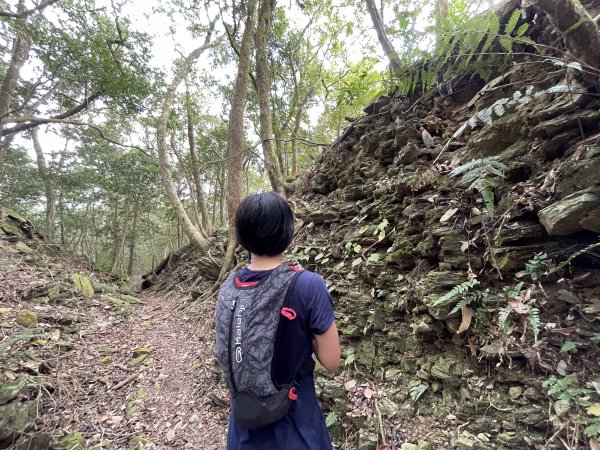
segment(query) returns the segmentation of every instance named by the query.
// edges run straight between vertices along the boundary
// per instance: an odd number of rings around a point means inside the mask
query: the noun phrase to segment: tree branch
[[[46,118],[36,118],[38,120],[27,123],[27,117],[5,118],[0,121],[0,123],[22,123],[22,124],[11,128],[2,130],[0,136],[7,136],[24,131],[26,131],[41,125],[49,123],[63,123],[62,120],[73,116],[87,109],[92,102],[99,98],[103,94],[101,90],[92,94],[81,103],[73,108],[60,114]]]
[[[61,0],[48,0],[43,2],[39,5],[29,10],[25,11],[21,13],[14,13],[7,11],[0,11],[0,17],[3,17],[19,19],[23,19],[36,12],[40,11],[49,6]]]
[[[135,145],[128,145],[114,140],[105,135],[103,131],[99,126],[84,122],[66,119],[47,118],[31,116],[24,116],[6,120],[6,123],[19,123],[23,122],[35,124],[35,127],[44,124],[55,123],[68,125],[83,126],[91,128],[98,132],[101,138],[112,144],[125,148],[130,148],[135,149],[143,153],[153,162],[157,163],[156,158],[151,155],[147,150]]]

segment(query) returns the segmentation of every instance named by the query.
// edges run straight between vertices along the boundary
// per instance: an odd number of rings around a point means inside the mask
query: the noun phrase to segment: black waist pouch
[[[232,414],[235,420],[242,426],[249,429],[256,429],[270,424],[280,419],[285,416],[290,408],[293,401],[289,396],[290,385],[287,385],[274,394],[264,397],[259,397],[247,391],[239,391],[233,394],[231,399],[231,404]]]

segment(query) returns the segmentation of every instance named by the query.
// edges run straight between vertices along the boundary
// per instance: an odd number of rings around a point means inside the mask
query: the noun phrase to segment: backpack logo
[[[246,306],[242,304],[237,310],[236,315],[234,329],[235,334],[234,339],[235,356],[237,364],[243,362],[242,353],[242,319],[243,321],[242,315],[246,308]]]

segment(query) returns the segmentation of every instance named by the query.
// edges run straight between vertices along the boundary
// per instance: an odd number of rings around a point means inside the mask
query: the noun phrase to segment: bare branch
[[[86,98],[83,102],[71,109],[60,114],[45,118],[38,118],[39,120],[30,122],[26,121],[27,117],[5,118],[0,121],[0,123],[19,123],[23,124],[11,128],[2,130],[0,136],[7,136],[24,131],[26,131],[46,123],[62,123],[61,120],[71,117],[87,109],[91,103],[100,97],[103,93],[100,91],[92,94]]]
[[[129,148],[138,150],[147,156],[151,160],[156,163],[157,163],[156,159],[146,150],[136,145],[128,145],[114,140],[105,135],[103,130],[99,126],[92,124],[73,120],[41,117],[29,116],[24,116],[8,119],[7,118],[6,123],[20,123],[35,124],[34,128],[43,124],[53,124],[51,123],[70,125],[89,127],[97,131],[101,138],[112,144],[125,148]]]
[[[7,11],[0,11],[0,17],[3,17],[19,19],[23,19],[38,11],[40,11],[49,6],[61,0],[48,0],[43,2],[39,5],[29,10],[25,11],[21,13],[14,13]]]

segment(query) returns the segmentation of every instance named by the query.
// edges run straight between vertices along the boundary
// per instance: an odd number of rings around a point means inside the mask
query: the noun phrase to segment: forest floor
[[[197,323],[197,314],[189,315],[178,309],[178,302],[153,294],[145,294],[131,316],[123,320],[110,321],[115,316],[100,316],[88,321],[88,327],[80,330],[81,338],[69,357],[62,360],[56,372],[62,398],[59,402],[62,429],[82,432],[87,438],[87,447],[107,441],[105,445],[110,448],[144,449],[149,448],[207,449],[220,449],[225,447],[227,411],[224,406],[217,406],[210,396],[221,390],[218,376],[209,370],[212,364],[214,334],[211,326],[212,316],[208,317],[204,325]]]

